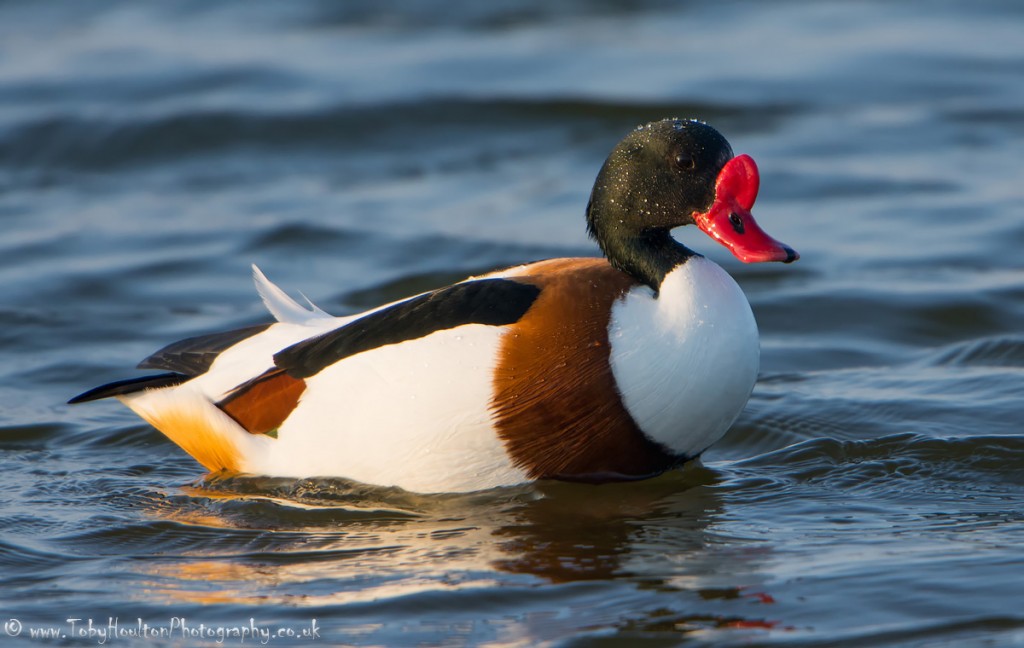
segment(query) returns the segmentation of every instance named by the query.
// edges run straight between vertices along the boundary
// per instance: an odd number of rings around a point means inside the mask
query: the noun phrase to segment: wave
[[[1020,475],[1024,473],[1024,436],[976,436],[956,438],[942,438],[906,433],[864,440],[813,439],[727,465],[726,470],[737,470],[741,479],[757,475],[784,489],[789,484],[812,484],[827,490],[837,490],[847,493],[861,492],[899,499],[909,497],[938,501],[970,495],[973,499],[984,498],[1007,505],[1010,494],[1023,492]]]
[[[405,147],[490,133],[507,135],[526,129],[536,137],[539,121],[559,126],[550,133],[561,141],[603,124],[613,138],[630,126],[669,116],[694,116],[733,126],[735,130],[773,129],[775,122],[800,110],[798,106],[786,104],[749,106],[741,104],[677,102],[626,102],[587,97],[542,98],[466,97],[435,97],[425,99],[366,104],[348,103],[308,110],[276,109],[272,103],[262,108],[191,109],[167,114],[126,113],[114,118],[64,113],[28,119],[0,130],[0,164],[17,170],[46,169],[90,171],[154,164],[185,157],[272,151],[281,153],[346,151],[350,152],[387,146],[394,152]],[[422,135],[429,128],[430,138]]]
[[[929,353],[920,361],[924,364],[934,366],[963,367],[1024,367],[1024,335],[1014,334],[1006,334],[963,341],[945,346]]]

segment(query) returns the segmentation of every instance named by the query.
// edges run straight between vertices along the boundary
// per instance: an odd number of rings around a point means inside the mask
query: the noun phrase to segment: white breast
[[[757,327],[748,302],[738,285],[720,266],[702,257],[693,257],[665,277],[658,297],[646,286],[636,287],[613,307],[610,331],[612,370],[626,407],[640,428],[652,439],[679,453],[694,457],[722,437],[743,409],[755,384],[759,368],[759,344]]]

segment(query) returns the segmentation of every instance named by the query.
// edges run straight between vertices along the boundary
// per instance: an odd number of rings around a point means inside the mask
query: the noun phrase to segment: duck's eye
[[[695,167],[695,161],[693,157],[686,153],[678,153],[675,158],[674,162],[677,167],[685,171],[692,171]]]

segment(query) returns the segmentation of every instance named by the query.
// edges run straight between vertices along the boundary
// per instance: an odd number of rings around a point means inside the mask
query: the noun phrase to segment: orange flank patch
[[[230,437],[230,431],[222,428],[234,425],[209,404],[204,408],[186,406],[163,408],[159,411],[143,411],[133,408],[142,418],[169,438],[210,471],[228,470],[234,472],[242,472],[242,455],[237,446]]]
[[[302,379],[294,378],[280,370],[272,370],[237,388],[217,406],[251,434],[272,434],[294,410],[306,386]]]
[[[534,478],[642,477],[661,472],[679,461],[643,435],[622,403],[609,363],[610,350],[608,332],[611,308],[637,281],[610,266],[605,259],[588,259],[558,259],[529,265],[507,278],[539,286],[542,292],[532,306],[503,338],[494,378],[494,398],[491,405],[498,431],[514,462]]]

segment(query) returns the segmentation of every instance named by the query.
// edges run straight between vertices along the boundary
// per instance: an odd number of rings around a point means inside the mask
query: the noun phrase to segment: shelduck
[[[277,322],[173,342],[138,365],[162,373],[106,384],[73,398],[71,404],[114,396],[210,470],[287,477],[337,477],[420,492],[475,491],[541,479],[597,481],[638,479],[656,475],[694,458],[722,437],[746,404],[759,372],[759,333],[749,305],[738,285],[721,267],[670,237],[673,227],[694,224],[745,262],[793,262],[798,253],[765,234],[750,213],[760,185],[757,167],[748,155],[735,156],[723,135],[700,121],[669,119],[638,127],[615,147],[598,174],[586,211],[587,229],[607,258],[566,258],[541,261],[490,273],[350,316],[335,317],[293,301],[254,267],[256,287]]]

